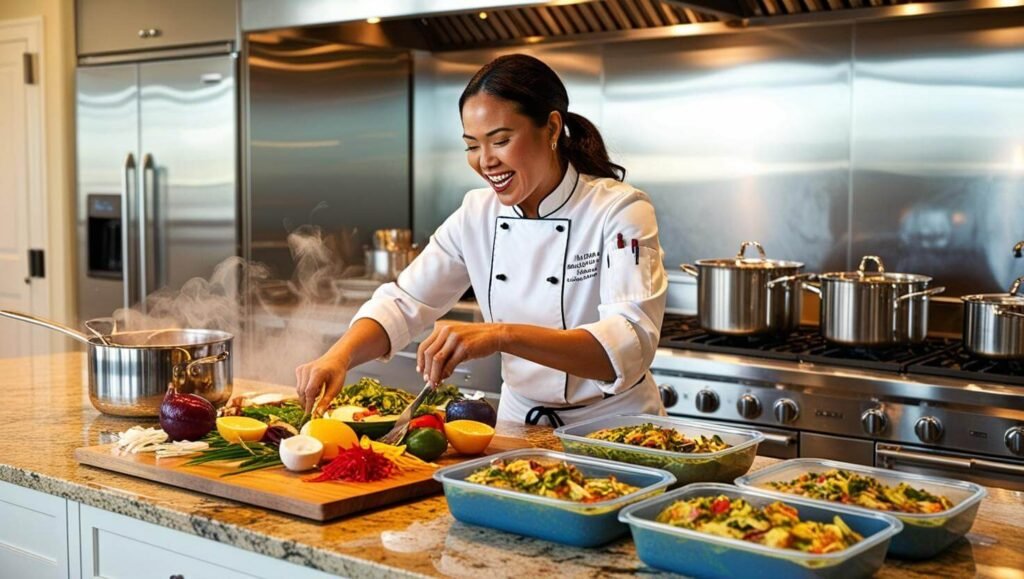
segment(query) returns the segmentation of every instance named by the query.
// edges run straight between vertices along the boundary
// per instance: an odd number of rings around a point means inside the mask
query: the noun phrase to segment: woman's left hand
[[[486,357],[501,350],[503,324],[481,323],[438,322],[429,337],[420,344],[417,353],[417,371],[422,372],[425,381],[436,385],[451,376],[458,364],[468,360]]]

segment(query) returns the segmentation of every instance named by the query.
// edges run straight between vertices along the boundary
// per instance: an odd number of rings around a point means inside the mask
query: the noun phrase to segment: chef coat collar
[[[546,218],[560,209],[569,201],[575,191],[578,184],[579,174],[572,164],[568,163],[563,179],[557,187],[541,200],[538,209],[538,218]],[[512,207],[512,209],[517,216],[523,218],[525,215],[518,205]]]

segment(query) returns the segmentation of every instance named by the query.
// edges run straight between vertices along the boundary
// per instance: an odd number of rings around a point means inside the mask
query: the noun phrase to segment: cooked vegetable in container
[[[604,544],[625,534],[628,528],[618,520],[618,512],[624,506],[663,492],[676,479],[668,472],[536,449],[520,449],[482,458],[442,469],[433,476],[443,484],[448,506],[453,516],[459,521],[578,547],[590,547]]]
[[[555,432],[566,452],[667,470],[675,476],[679,485],[706,481],[729,482],[748,471],[755,457],[758,444],[765,438],[760,432],[738,428],[725,427],[696,420],[649,415],[618,415],[598,418],[558,428]]]
[[[971,528],[981,500],[988,494],[984,487],[971,483],[820,459],[801,458],[788,460],[737,479],[736,484],[743,488],[755,488],[784,499],[798,495],[822,504],[843,504],[862,512],[889,512],[903,523],[903,531],[893,538],[888,554],[904,558],[921,559],[934,556],[962,537]]]
[[[837,504],[825,504],[794,496],[780,501],[778,496],[761,491],[714,483],[696,483],[629,506],[619,513],[620,520],[630,525],[639,558],[651,567],[693,577],[710,578],[746,577],[791,579],[810,578],[845,579],[870,576],[882,566],[890,540],[902,527],[902,523],[891,515],[869,512]]]

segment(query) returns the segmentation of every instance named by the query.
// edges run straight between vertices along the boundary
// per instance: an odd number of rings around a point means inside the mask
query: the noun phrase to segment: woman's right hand
[[[296,368],[296,387],[299,400],[305,412],[309,413],[316,417],[321,416],[335,396],[341,391],[349,365],[342,357],[328,353],[315,360],[301,365]],[[314,408],[315,402],[323,391],[320,403]]]

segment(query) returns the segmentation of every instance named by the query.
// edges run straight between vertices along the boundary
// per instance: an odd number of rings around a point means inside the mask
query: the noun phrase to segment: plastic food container
[[[967,482],[895,471],[821,459],[800,458],[785,461],[736,480],[737,485],[744,488],[754,488],[787,499],[798,496],[766,487],[767,483],[775,481],[789,481],[809,471],[822,472],[834,469],[841,469],[876,478],[883,484],[895,486],[904,481],[916,488],[922,488],[934,494],[947,496],[955,505],[950,509],[939,513],[924,514],[885,512],[904,523],[903,531],[892,540],[888,554],[903,558],[920,559],[932,557],[966,534],[972,526],[981,501],[988,494],[986,489],[979,485]],[[884,512],[855,505],[843,505],[864,512]],[[800,497],[821,504],[839,504],[830,501]]]
[[[678,486],[696,482],[731,482],[748,471],[755,457],[758,445],[765,437],[758,431],[712,425],[701,421],[651,415],[634,414],[602,417],[559,428],[553,432],[559,437],[566,452],[667,470],[676,477]],[[608,428],[637,425],[651,422],[657,426],[676,429],[689,437],[718,435],[732,447],[713,453],[679,453],[587,438],[588,434]]]
[[[862,541],[842,551],[825,554],[813,554],[787,549],[775,548],[737,539],[727,538],[656,522],[657,515],[675,501],[702,496],[725,495],[732,499],[743,498],[757,508],[781,499],[776,495],[714,483],[696,483],[627,507],[619,515],[620,520],[630,525],[639,558],[648,566],[693,577],[712,578],[756,577],[762,578],[842,578],[869,577],[882,566],[890,540],[903,526],[900,522],[889,515],[816,502],[790,496],[783,502],[798,509],[801,520],[832,522],[834,516],[839,515],[847,525],[864,537]]]
[[[578,547],[591,547],[601,545],[626,534],[627,526],[618,520],[618,512],[625,506],[663,492],[676,479],[669,473],[648,468],[630,466],[606,461],[567,455],[563,453],[538,449],[520,449],[482,458],[441,469],[433,477],[442,483],[450,511],[457,520],[464,522]],[[564,461],[577,467],[587,478],[615,476],[617,480],[638,487],[639,491],[614,499],[590,504],[538,496],[464,481],[474,472],[498,459],[532,459],[548,463]]]

